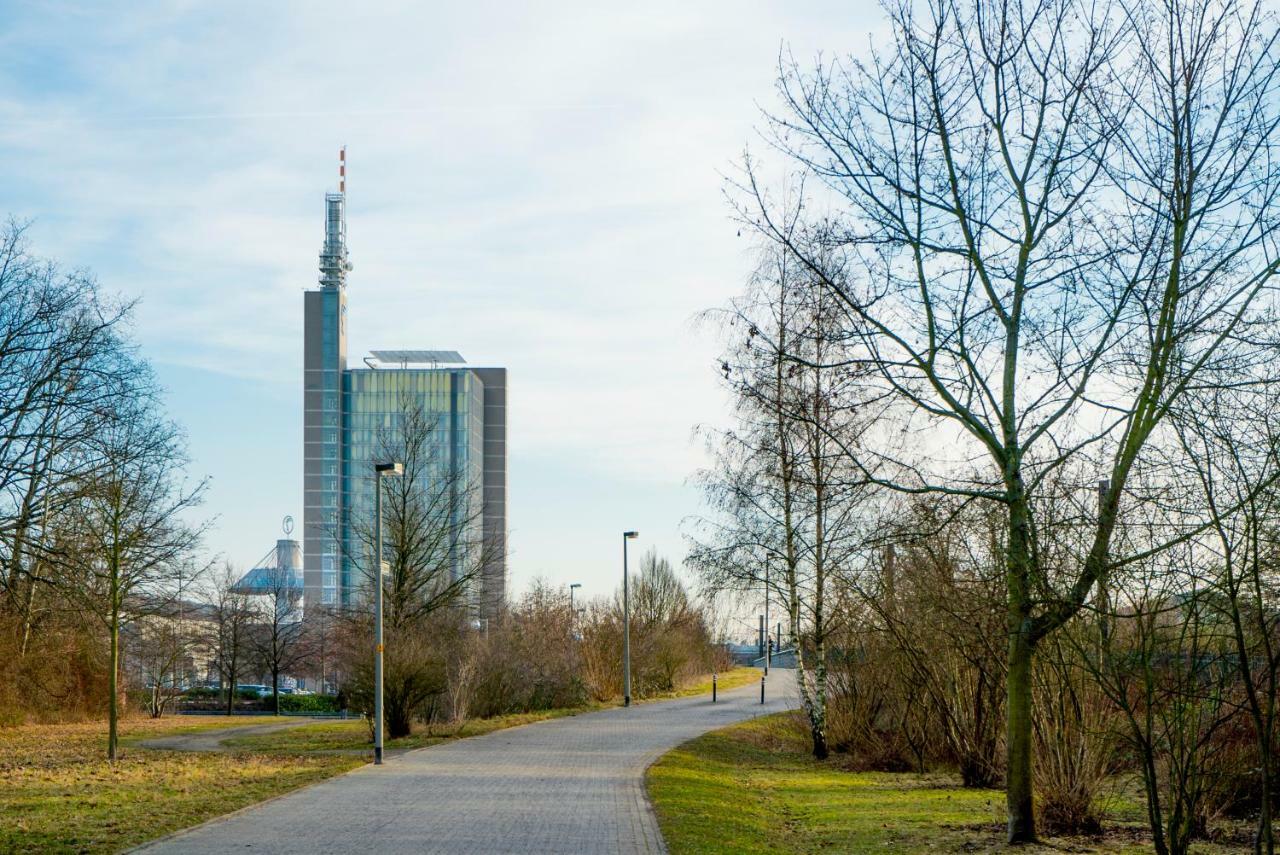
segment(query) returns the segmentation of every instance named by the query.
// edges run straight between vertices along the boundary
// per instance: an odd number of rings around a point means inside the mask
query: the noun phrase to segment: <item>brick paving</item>
[[[666,851],[643,787],[644,770],[667,750],[706,731],[796,705],[792,672],[772,669],[769,680],[769,703],[760,705],[758,684],[724,693],[714,706],[707,696],[643,704],[551,720],[409,752],[379,766],[369,766],[140,848],[147,853],[272,853],[450,853],[484,855],[504,853],[660,853]]]

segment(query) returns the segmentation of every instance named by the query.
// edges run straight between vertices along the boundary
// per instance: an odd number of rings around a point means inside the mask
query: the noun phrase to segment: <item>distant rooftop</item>
[[[248,572],[229,589],[235,593],[254,595],[274,593],[281,589],[296,591],[303,591],[303,577],[300,569],[289,571],[283,577],[275,567],[256,567]]]
[[[398,365],[402,366],[417,365],[465,364],[466,360],[457,351],[449,350],[373,350],[364,361],[370,368],[375,368],[379,365]]]

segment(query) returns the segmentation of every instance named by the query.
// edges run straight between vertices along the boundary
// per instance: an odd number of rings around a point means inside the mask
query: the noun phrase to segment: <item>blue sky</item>
[[[376,347],[457,348],[471,363],[509,367],[511,586],[520,591],[539,575],[557,584],[581,581],[588,596],[609,592],[619,576],[619,532],[640,529],[640,546],[683,558],[682,521],[700,507],[687,478],[703,462],[693,426],[725,421],[728,402],[716,386],[714,337],[694,326],[694,316],[739,292],[752,260],[723,200],[724,176],[754,136],[760,105],[771,105],[777,53],[785,41],[798,57],[863,50],[883,17],[870,2],[442,3],[8,2],[0,37],[0,168],[4,213],[34,221],[30,234],[37,252],[93,271],[108,289],[140,298],[135,334],[168,389],[170,411],[188,430],[195,472],[213,478],[205,511],[218,518],[205,546],[243,567],[266,553],[285,514],[301,517],[301,294],[315,283],[325,190],[335,189],[337,148],[349,147],[350,359]]]

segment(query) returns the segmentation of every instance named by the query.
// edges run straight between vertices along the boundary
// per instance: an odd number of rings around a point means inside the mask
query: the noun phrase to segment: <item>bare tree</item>
[[[184,517],[200,503],[206,482],[186,484],[179,479],[186,459],[179,430],[159,415],[154,399],[148,396],[121,402],[92,442],[103,463],[76,484],[75,501],[69,508],[59,533],[64,539],[57,552],[69,573],[71,590],[104,625],[109,635],[110,684],[108,758],[116,759],[119,706],[120,632],[122,624],[145,611],[145,597],[177,575],[200,540],[204,526],[189,524]],[[134,371],[145,372],[145,366],[137,366]]]
[[[1217,627],[1210,601],[1195,574],[1183,574],[1152,560],[1132,569],[1129,581],[1117,590],[1107,616],[1112,628],[1097,644],[1082,647],[1082,659],[1121,716],[1120,734],[1137,759],[1146,796],[1148,823],[1157,855],[1186,855],[1194,837],[1205,836],[1204,809],[1211,782],[1208,772],[1213,754],[1221,748],[1214,738],[1235,713],[1227,693],[1232,669],[1225,656],[1226,640]],[[1188,546],[1159,557],[1189,567],[1197,566]]]
[[[783,248],[767,248],[749,294],[724,313],[716,313],[733,339],[721,362],[726,384],[735,396],[736,428],[710,436],[717,463],[698,477],[714,516],[700,521],[691,557],[710,593],[730,589],[749,597],[765,592],[784,606],[790,636],[795,640],[801,702],[809,719],[815,757],[826,757],[827,640],[833,631],[839,575],[852,571],[851,563],[863,543],[859,517],[866,504],[866,490],[844,457],[867,421],[856,372],[844,363],[837,300],[805,280],[809,273]]]
[[[1212,524],[1205,552],[1214,556],[1217,572],[1210,573],[1207,603],[1227,622],[1235,667],[1256,742],[1257,768],[1261,784],[1258,824],[1252,850],[1259,855],[1275,853],[1274,809],[1277,770],[1274,757],[1280,708],[1280,610],[1280,533],[1276,521],[1280,508],[1280,397],[1270,381],[1270,364],[1258,366],[1258,385],[1210,389],[1192,398],[1176,417],[1189,471],[1193,471]]]
[[[408,736],[414,718],[429,699],[443,691],[444,660],[431,640],[433,616],[464,606],[474,613],[477,601],[476,584],[498,545],[484,541],[481,528],[483,506],[478,477],[461,466],[450,446],[450,433],[408,395],[400,400],[392,425],[379,434],[379,459],[403,463],[403,474],[383,481],[382,555],[386,570],[382,574],[385,642],[384,679],[384,708],[390,737]],[[364,600],[346,613],[352,639],[367,638],[372,626],[366,607],[379,576],[374,569],[375,527],[372,519],[353,521],[354,543],[345,545],[346,557],[362,572]],[[351,651],[349,694],[367,703],[371,698],[369,661],[363,655],[369,648],[361,644]],[[370,487],[379,488],[373,474],[369,473]]]
[[[25,656],[36,614],[37,589],[54,581],[48,551],[52,539],[51,528],[68,502],[74,501],[74,486],[102,465],[104,459],[92,442],[118,401],[135,396],[134,359],[122,332],[131,307],[108,299],[86,273],[61,271],[54,263],[32,256],[26,244],[25,227],[12,221],[0,228],[0,615],[16,618],[19,657]]]
[[[306,605],[304,615],[305,633],[307,640],[306,647],[309,654],[308,665],[317,675],[319,692],[325,693],[330,684],[337,685],[340,681],[334,669],[336,661],[337,640],[335,636],[336,622],[332,608],[320,604]]]
[[[234,711],[239,677],[247,667],[249,656],[249,636],[254,615],[248,596],[236,585],[240,577],[230,564],[226,564],[213,578],[209,599],[213,618],[212,625],[213,634],[212,643],[214,663],[226,693],[226,713],[229,717]]]
[[[899,491],[957,494],[1000,505],[1006,517],[1008,839],[1015,843],[1035,840],[1032,776],[1032,664],[1037,644],[1077,614],[1120,556],[1112,555],[1121,503],[1138,501],[1132,479],[1173,404],[1227,358],[1266,351],[1268,335],[1257,329],[1280,259],[1275,242],[1277,70],[1274,23],[1260,5],[1232,0],[1169,0],[1095,5],[1071,0],[932,0],[890,7],[891,37],[865,61],[823,63],[808,73],[786,58],[779,74],[783,108],[767,120],[772,141],[824,189],[804,200],[811,214],[802,230],[777,212],[751,161],[746,164],[744,220],[788,248],[841,303],[864,360],[897,402],[901,430],[887,429],[850,455],[869,481]],[[1041,498],[1058,506],[1072,495],[1044,496],[1053,475],[1064,468],[1105,473],[1108,484],[1086,548],[1070,565],[1046,565],[1039,544],[1045,532]],[[925,426],[935,429],[931,448],[902,442]]]
[[[270,676],[275,715],[280,715],[280,676],[304,664],[310,654],[306,626],[303,621],[302,580],[299,572],[287,567],[280,567],[277,560],[262,568],[265,572],[257,590],[262,606],[255,610],[255,620],[249,634],[250,648],[259,665]]]
[[[143,685],[149,687],[148,711],[152,718],[160,718],[172,701],[186,685],[192,670],[191,653],[200,641],[196,626],[192,619],[197,606],[189,601],[192,590],[202,572],[196,568],[179,567],[172,578],[156,595],[152,595],[133,625],[126,651],[128,658],[137,663]]]
[[[635,694],[639,696],[676,689],[690,667],[703,665],[702,654],[711,635],[702,610],[696,605],[669,560],[650,549],[640,557],[640,572],[631,580],[632,659],[636,685]],[[623,614],[620,591],[614,597],[614,614],[620,620]]]

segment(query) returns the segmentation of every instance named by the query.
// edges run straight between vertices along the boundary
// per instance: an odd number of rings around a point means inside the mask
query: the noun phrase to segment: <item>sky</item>
[[[348,148],[349,362],[376,348],[457,349],[470,364],[508,367],[510,589],[519,593],[539,577],[556,586],[578,581],[586,597],[608,594],[621,580],[620,532],[639,529],[637,546],[682,561],[689,519],[702,510],[690,477],[706,461],[694,428],[726,424],[729,401],[716,382],[717,336],[695,319],[743,290],[753,249],[733,220],[724,185],[746,148],[785,169],[759,140],[760,111],[773,105],[777,58],[783,47],[800,59],[864,52],[884,18],[874,2],[440,2],[85,2],[0,0],[0,214],[30,221],[31,248],[67,267],[90,269],[107,290],[138,299],[134,335],[167,390],[167,408],[188,433],[193,475],[211,478],[203,513],[214,519],[204,551],[246,568],[269,551],[287,514],[301,519],[302,292],[316,284],[325,192],[336,189],[337,151]]]

